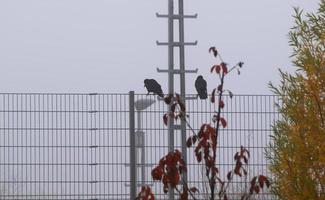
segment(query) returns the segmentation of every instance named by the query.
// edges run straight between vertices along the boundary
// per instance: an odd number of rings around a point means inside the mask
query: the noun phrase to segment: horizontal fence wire
[[[20,93],[1,93],[0,98],[0,199],[64,199],[93,200],[97,199],[114,200],[130,199],[130,171],[129,94],[61,94],[39,93],[28,94]],[[271,95],[236,95],[232,98],[224,96],[225,107],[223,115],[227,121],[227,127],[221,130],[218,143],[217,165],[220,171],[220,177],[224,180],[226,175],[234,166],[233,156],[242,145],[249,150],[251,155],[249,163],[249,178],[261,174],[271,176],[265,156],[265,151],[269,143],[272,132],[272,126],[280,116],[275,105],[279,103],[279,97]],[[144,185],[150,185],[158,199],[168,199],[168,196],[164,194],[160,183],[151,180],[151,170],[168,151],[168,129],[163,123],[163,116],[167,111],[167,107],[164,102],[151,95],[137,95],[135,97],[135,115],[137,191]],[[217,107],[208,100],[193,99],[186,101],[188,120],[194,130],[198,131],[202,123],[210,123]],[[202,178],[202,165],[196,161],[193,148],[188,148],[187,153],[189,185],[198,187],[200,191],[199,198],[205,199],[206,182]],[[229,189],[229,199],[240,199],[240,195],[247,189],[248,180],[235,179]],[[181,134],[179,130],[174,131],[175,148],[181,149]],[[273,199],[267,190],[253,198],[258,199]],[[146,102],[147,107],[141,108],[141,103]],[[192,134],[188,128],[187,137]]]

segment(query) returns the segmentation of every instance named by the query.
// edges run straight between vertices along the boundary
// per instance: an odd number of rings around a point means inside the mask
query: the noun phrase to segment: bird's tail
[[[162,98],[164,98],[164,94],[162,92],[157,95],[160,96]]]
[[[198,94],[201,100],[202,99],[207,99],[208,97],[207,92],[202,92]]]

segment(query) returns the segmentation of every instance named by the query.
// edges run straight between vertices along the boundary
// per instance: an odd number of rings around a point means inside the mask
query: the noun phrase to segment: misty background
[[[167,91],[167,74],[158,74],[155,68],[167,69],[167,47],[156,47],[156,39],[163,42],[167,40],[167,20],[155,18],[155,12],[167,14],[167,0],[129,0],[0,0],[0,93],[12,92],[19,93],[29,92],[50,93],[126,93],[131,90],[141,93],[146,93],[143,82],[147,78],[155,78]],[[0,94],[0,145],[1,149],[0,154],[0,194],[17,199],[16,195],[25,198],[22,194],[55,197],[70,197],[83,195],[93,197],[102,195],[114,199],[118,196],[128,194],[128,157],[129,134],[128,127],[128,95],[122,95],[10,94]],[[208,53],[209,46],[216,46],[225,61],[232,65],[240,61],[246,62],[241,76],[234,75],[227,78],[226,86],[236,94],[269,94],[268,81],[278,82],[278,73],[277,68],[292,71],[290,60],[291,49],[288,44],[288,33],[293,23],[293,6],[298,6],[308,11],[316,10],[317,0],[234,1],[206,0],[202,1],[186,0],[185,5],[185,14],[199,13],[198,19],[185,20],[186,38],[188,42],[198,40],[198,46],[186,48],[186,61],[187,69],[199,68],[199,73],[207,79],[209,91],[218,84],[214,76],[208,73],[215,60]],[[271,123],[275,121],[277,116],[273,104],[277,97],[235,96],[233,100],[226,101],[228,125],[220,144],[229,148],[229,152],[220,151],[221,155],[231,158],[239,145],[262,148],[268,144]],[[142,128],[147,133],[145,143],[148,149],[147,163],[155,163],[166,151],[166,128],[161,123],[161,116],[166,110],[162,102],[155,102],[143,115]],[[188,103],[191,113],[190,122],[196,130],[201,123],[210,121],[211,104],[202,100]],[[252,163],[262,162],[262,166],[255,166],[252,170],[262,172],[266,171],[266,160],[255,148],[252,153]],[[187,93],[194,93],[194,81],[197,75],[189,74],[187,78]],[[231,165],[231,161],[218,156],[224,162]],[[176,145],[180,145],[179,135],[176,135]],[[197,173],[189,176],[199,181]],[[137,96],[137,98],[153,98],[153,96]]]
[[[156,47],[155,40],[167,41],[167,20],[155,18],[156,11],[163,14],[167,12],[167,0],[114,0],[63,0],[0,0],[0,92],[87,92],[111,93],[120,92],[125,93],[133,89],[138,93],[146,93],[143,83],[144,78],[155,78],[163,85],[163,91],[167,91],[167,74],[160,74],[155,71],[157,67],[164,69],[167,65],[167,47]],[[198,19],[189,19],[185,21],[185,41],[193,41],[198,40],[198,47],[186,47],[186,61],[187,69],[198,68],[200,73],[208,80],[209,92],[217,83],[213,76],[209,74],[209,70],[214,61],[207,49],[211,46],[217,46],[224,60],[230,64],[235,64],[239,61],[245,62],[245,66],[240,77],[234,75],[228,78],[226,85],[236,94],[266,94],[271,93],[267,87],[268,81],[278,81],[278,67],[284,70],[292,70],[290,59],[291,49],[288,44],[288,33],[293,24],[293,6],[298,6],[308,11],[316,10],[318,4],[316,0],[280,0],[268,1],[252,0],[248,1],[220,0],[206,0],[202,1],[186,0],[185,5],[185,14],[199,13]],[[194,81],[197,75],[189,74],[187,78],[187,93],[194,93]]]

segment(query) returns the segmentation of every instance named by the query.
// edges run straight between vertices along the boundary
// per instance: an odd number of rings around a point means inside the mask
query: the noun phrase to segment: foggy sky
[[[154,17],[156,12],[167,13],[167,0],[8,0],[0,0],[0,92],[75,92],[124,93],[134,89],[137,93],[146,93],[143,83],[144,78],[154,78],[161,82],[165,91],[167,90],[167,74],[157,74],[156,68],[167,68],[167,47],[156,47],[155,40],[167,41],[167,20]],[[292,71],[290,59],[291,49],[288,44],[288,32],[293,24],[293,6],[298,6],[308,11],[312,11],[317,8],[318,0],[276,0],[272,1],[250,0],[246,1],[222,0],[205,0],[201,1],[187,0],[184,5],[186,14],[199,13],[198,19],[188,19],[185,23],[185,40],[190,41],[198,40],[198,46],[186,48],[186,61],[187,69],[199,68],[199,74],[203,75],[208,81],[209,90],[218,83],[216,78],[209,74],[210,66],[214,64],[214,60],[207,51],[210,46],[216,46],[221,53],[224,60],[230,64],[234,64],[239,61],[245,62],[245,67],[239,77],[235,74],[228,78],[226,85],[236,94],[265,94],[270,93],[266,83],[270,81],[278,81],[278,67],[284,70]],[[188,93],[194,92],[194,81],[197,75],[187,75],[187,89]]]

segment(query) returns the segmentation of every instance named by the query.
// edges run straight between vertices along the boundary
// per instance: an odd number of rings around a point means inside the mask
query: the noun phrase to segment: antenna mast
[[[184,15],[184,4],[183,0],[178,0],[178,13],[174,13],[174,0],[168,0],[168,14],[156,14],[158,18],[168,18],[168,42],[156,42],[158,46],[164,45],[168,47],[168,69],[161,69],[157,68],[157,73],[168,73],[168,94],[174,94],[174,75],[179,74],[180,76],[180,94],[184,104],[186,105],[186,100],[190,98],[186,96],[185,73],[197,73],[198,69],[194,70],[185,70],[185,46],[193,46],[197,45],[197,41],[193,42],[185,42],[184,35],[184,18],[197,18],[197,14],[193,15]],[[169,152],[174,150],[174,130],[181,130],[182,151],[183,159],[187,163],[186,135],[186,123],[182,120],[180,125],[176,125],[173,118],[169,118],[168,123],[168,148]],[[174,53],[175,47],[179,47],[179,68],[177,69],[174,68]],[[174,24],[175,20],[178,20],[179,26],[179,41],[174,41]],[[169,199],[172,200],[174,199],[174,192],[171,190],[169,190]],[[187,174],[183,174],[183,178],[187,183]],[[171,112],[171,106],[168,106],[168,111]]]

